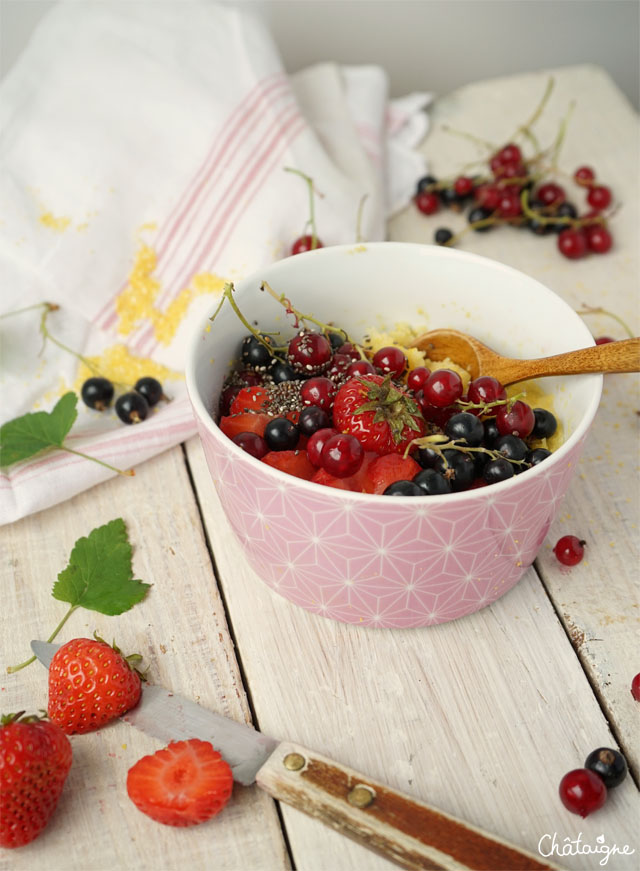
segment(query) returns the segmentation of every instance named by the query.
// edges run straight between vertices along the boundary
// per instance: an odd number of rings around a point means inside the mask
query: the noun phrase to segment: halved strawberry
[[[365,457],[359,470],[354,475],[344,478],[337,478],[327,472],[321,468],[316,470],[312,478],[312,482],[339,489],[348,490],[354,492],[367,492],[366,485],[368,470],[371,464],[379,456],[374,452],[365,452]]]
[[[261,461],[272,467],[289,474],[310,481],[317,470],[310,461],[305,450],[297,450],[272,451],[266,454]]]
[[[220,812],[227,803],[232,793],[233,776],[229,765],[209,742],[193,738],[185,741],[172,742],[166,748],[141,758],[129,771],[127,777],[127,793],[137,808],[155,820],[166,825],[185,827],[204,822]]]
[[[222,431],[228,438],[232,439],[241,432],[254,432],[263,437],[266,424],[274,418],[269,415],[261,413],[247,413],[225,416],[220,419],[219,426]]]
[[[249,386],[241,389],[230,404],[230,414],[240,414],[244,412],[262,412],[266,410],[270,402],[270,396],[268,390],[263,386]]]
[[[365,492],[376,494],[382,494],[390,484],[400,480],[411,480],[421,469],[420,465],[411,457],[403,457],[396,453],[390,453],[376,458],[368,467],[364,484]]]

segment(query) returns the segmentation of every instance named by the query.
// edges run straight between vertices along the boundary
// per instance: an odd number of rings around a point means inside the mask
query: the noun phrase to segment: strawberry
[[[421,469],[420,465],[411,457],[403,457],[396,453],[392,453],[377,457],[368,467],[364,484],[366,493],[382,494],[390,484],[400,480],[411,480]]]
[[[263,437],[266,425],[273,419],[272,416],[261,413],[244,413],[225,416],[220,419],[219,426],[223,433],[230,439],[242,432],[254,432]]]
[[[240,414],[246,412],[266,412],[270,403],[270,399],[268,391],[264,386],[249,386],[241,389],[230,404],[230,414]]]
[[[49,668],[49,717],[67,734],[80,734],[95,730],[121,715],[137,704],[141,694],[141,675],[132,667],[142,659],[138,654],[125,658],[116,646],[112,647],[96,636],[95,639],[79,638],[62,645],[54,655]]]
[[[271,451],[262,458],[262,462],[289,474],[303,479],[310,480],[317,471],[310,461],[305,450],[295,450]]]
[[[46,826],[56,806],[72,763],[72,751],[70,741],[58,726],[34,716],[22,717],[22,714],[3,716],[1,720],[0,735],[0,846],[10,848],[24,846],[36,838]]]
[[[339,489],[349,490],[353,492],[371,492],[366,489],[367,476],[369,467],[378,456],[375,452],[365,452],[365,457],[359,470],[354,475],[343,478],[338,478],[332,475],[322,468],[316,470],[312,478],[312,482]]]
[[[209,742],[193,739],[170,743],[166,748],[142,758],[129,770],[127,778],[127,790],[129,797],[138,809],[156,821],[168,825],[184,827],[204,822],[222,810],[231,796],[233,781],[231,769],[227,763]]]
[[[342,432],[353,434],[362,444],[364,448],[382,455],[394,452],[402,453],[413,439],[424,436],[426,425],[416,401],[406,392],[392,383],[390,374],[384,377],[375,374],[364,377],[354,377],[341,386],[335,398],[333,409],[334,426]]]

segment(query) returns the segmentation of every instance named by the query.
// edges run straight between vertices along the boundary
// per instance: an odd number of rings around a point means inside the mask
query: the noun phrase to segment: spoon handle
[[[592,373],[624,373],[640,371],[640,337],[603,344],[534,360],[504,360],[500,375],[496,375],[503,384],[509,384],[535,377]]]

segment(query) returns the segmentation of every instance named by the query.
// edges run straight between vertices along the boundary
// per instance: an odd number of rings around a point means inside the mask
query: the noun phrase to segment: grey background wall
[[[377,62],[387,68],[394,96],[420,89],[443,94],[471,81],[518,72],[589,62],[604,66],[637,109],[640,104],[640,0],[235,0],[261,9],[268,19],[287,69],[292,72],[316,61],[333,60],[345,63]],[[4,75],[15,60],[38,21],[54,4],[54,0],[0,0],[0,75]]]

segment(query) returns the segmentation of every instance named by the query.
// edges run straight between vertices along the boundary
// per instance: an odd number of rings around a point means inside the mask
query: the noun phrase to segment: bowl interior
[[[502,354],[521,358],[545,356],[592,345],[594,340],[580,317],[559,297],[537,281],[508,266],[477,255],[433,246],[389,242],[355,246],[337,246],[291,257],[268,266],[236,284],[235,301],[247,319],[264,331],[279,332],[288,339],[294,331],[282,305],[259,287],[265,279],[276,293],[288,297],[299,311],[346,329],[355,339],[361,339],[372,326],[380,330],[402,321],[429,329],[448,327],[472,334]],[[226,301],[213,323],[207,322],[196,331],[187,365],[187,381],[191,399],[200,418],[215,431],[209,417],[217,407],[222,384],[239,352],[239,342],[249,332]],[[544,378],[544,386],[554,397],[554,409],[563,422],[566,444],[583,434],[595,413],[600,395],[602,379],[600,375]]]

